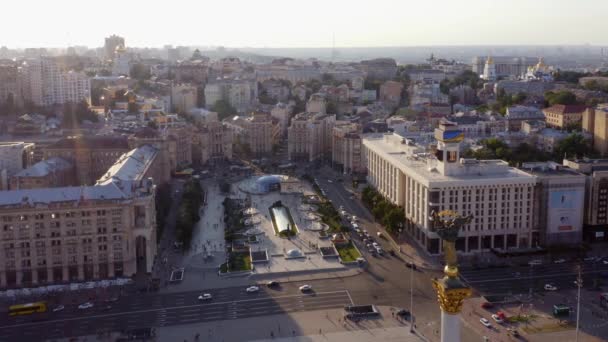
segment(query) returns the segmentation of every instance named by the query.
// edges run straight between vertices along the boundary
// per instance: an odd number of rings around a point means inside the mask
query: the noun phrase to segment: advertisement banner
[[[547,229],[549,233],[573,232],[581,229],[582,221],[582,215],[584,208],[584,198],[583,190],[569,189],[571,190],[555,190],[551,191],[549,196],[548,215]]]

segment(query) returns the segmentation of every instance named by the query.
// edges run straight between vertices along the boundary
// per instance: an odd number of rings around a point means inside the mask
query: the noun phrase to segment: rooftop
[[[19,177],[43,177],[49,174],[54,172],[68,169],[74,166],[69,162],[62,158],[57,157],[53,157],[46,160],[41,161],[35,164],[28,168],[21,171],[14,176]]]
[[[509,179],[516,181],[534,181],[532,176],[520,170],[508,166],[507,162],[500,160],[478,160],[461,158],[460,162],[456,163],[457,171],[455,175],[443,175],[436,168],[439,162],[431,153],[426,152],[424,148],[396,134],[375,134],[363,136],[363,145],[378,154],[383,158],[420,182],[429,186],[433,183],[465,182],[472,184],[484,182],[495,179],[497,182],[504,183]]]
[[[99,149],[121,149],[128,150],[129,148],[127,139],[125,137],[113,136],[81,136],[73,138],[64,138],[46,147],[49,149],[92,149],[90,150]]]
[[[544,111],[556,114],[574,114],[581,113],[587,109],[587,107],[583,105],[562,105],[558,104],[544,109],[543,111]]]

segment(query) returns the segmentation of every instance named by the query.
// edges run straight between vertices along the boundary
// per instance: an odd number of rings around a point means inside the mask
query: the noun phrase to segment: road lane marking
[[[0,326],[0,330],[20,327],[41,325],[48,324],[55,324],[59,323],[91,319],[97,319],[101,318],[122,316],[136,314],[155,312],[166,310],[184,309],[197,307],[214,306],[226,304],[231,304],[235,305],[238,303],[249,302],[264,301],[285,298],[291,298],[306,297],[299,294],[294,295],[289,295],[272,297],[254,298],[235,301],[230,301],[209,303],[189,305],[171,307],[167,307],[162,309],[156,309],[138,310],[119,313],[115,313],[89,316],[68,318],[56,320],[51,320],[43,322],[32,322]],[[348,292],[345,289],[340,291],[336,291],[320,292],[314,293],[318,296],[329,294],[342,293]]]

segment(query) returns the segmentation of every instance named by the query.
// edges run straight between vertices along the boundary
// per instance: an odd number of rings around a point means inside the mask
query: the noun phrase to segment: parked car
[[[307,292],[312,290],[312,286],[305,284],[307,285],[303,285],[299,287],[299,290],[302,292]]]
[[[490,309],[494,307],[494,305],[492,303],[488,302],[484,302],[481,304],[481,308],[486,309]]]
[[[198,299],[200,301],[208,301],[212,299],[212,295],[209,293],[204,293],[200,295],[199,294]]]
[[[561,258],[554,260],[555,265],[556,264],[560,264],[565,262],[566,260],[562,258]]]
[[[94,307],[94,304],[90,302],[86,302],[84,303],[79,305],[78,308],[78,309],[85,310],[83,309],[88,309]]]
[[[384,254],[384,250],[380,247],[376,247],[376,251],[379,255],[383,255]]]
[[[507,334],[511,334],[512,336],[518,338],[516,337],[520,337],[520,335],[518,331],[516,329],[512,328],[507,328]]]
[[[545,290],[548,291],[557,291],[557,287],[551,284],[545,284],[544,287]]]
[[[377,242],[373,242],[372,245],[374,248],[379,248],[380,246]]]
[[[539,259],[535,259],[537,260],[532,260],[528,262],[528,265],[533,266],[535,266],[542,265],[542,261]]]
[[[246,290],[247,293],[254,293],[259,291],[259,287],[257,286],[249,286],[251,287],[247,287]]]
[[[492,319],[497,323],[500,324],[504,323],[504,320],[496,314],[492,314],[494,315],[491,315]]]
[[[279,282],[275,281],[270,281],[266,283],[266,286],[269,287],[277,287],[279,286]]]
[[[396,315],[405,319],[408,319],[411,315],[410,311],[406,309],[399,309],[396,313]]]
[[[418,269],[417,268],[415,263],[411,262],[406,262],[405,264],[407,268],[412,268],[414,270]]]
[[[485,318],[481,318],[480,320],[481,324],[488,328],[491,328],[492,326],[490,322]]]
[[[64,310],[65,308],[65,306],[63,305],[59,305],[57,306],[51,310],[53,311],[51,312],[59,312]]]
[[[377,231],[377,235],[379,238],[383,238],[384,237],[383,233],[379,231],[378,233]]]

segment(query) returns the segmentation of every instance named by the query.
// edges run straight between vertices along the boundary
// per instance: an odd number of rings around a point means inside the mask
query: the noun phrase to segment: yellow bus
[[[13,305],[9,307],[9,316],[28,315],[34,313],[42,313],[47,311],[47,306],[46,302],[35,302],[23,304]]]

